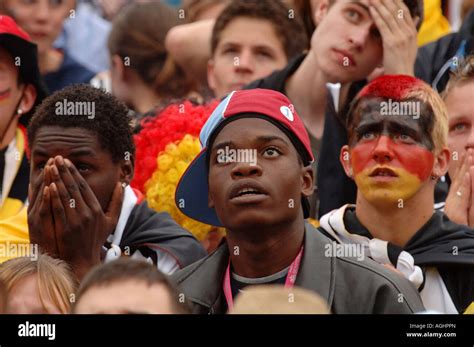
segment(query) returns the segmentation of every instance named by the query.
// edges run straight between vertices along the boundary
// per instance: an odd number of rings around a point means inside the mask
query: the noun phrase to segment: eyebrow
[[[271,135],[266,135],[262,136],[258,136],[254,141],[261,145],[262,144],[267,143],[273,141],[280,141],[284,143],[289,146],[290,145],[288,141],[287,141],[283,138],[279,136]],[[216,150],[220,149],[224,147],[235,145],[234,142],[230,141],[225,141],[217,144],[212,147],[212,150]]]
[[[358,1],[352,1],[347,4],[350,4],[356,5],[358,6],[365,10],[369,15],[370,13],[370,11],[368,6]]]

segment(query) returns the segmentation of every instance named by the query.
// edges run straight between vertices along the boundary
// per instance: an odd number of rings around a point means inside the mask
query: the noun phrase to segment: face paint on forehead
[[[408,135],[413,138],[416,142],[430,150],[434,148],[433,142],[431,136],[433,125],[433,115],[432,111],[428,105],[418,100],[408,99],[402,101],[380,98],[365,98],[360,100],[352,112],[353,116],[349,128],[349,142],[352,147],[356,144],[360,136],[369,131],[381,135],[392,136],[403,134]]]

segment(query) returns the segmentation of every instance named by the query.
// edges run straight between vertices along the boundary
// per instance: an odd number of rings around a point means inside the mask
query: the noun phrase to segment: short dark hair
[[[289,60],[304,51],[308,46],[308,39],[305,34],[302,22],[298,14],[293,12],[294,16],[290,16],[291,12],[280,0],[234,0],[231,4],[226,7],[217,19],[212,31],[211,44],[211,50],[213,55],[220,41],[222,32],[230,22],[239,17],[245,17],[266,20],[271,22],[278,38],[280,39],[287,58]]]
[[[120,162],[128,152],[133,164],[135,153],[135,148],[132,136],[131,119],[128,108],[111,94],[104,91],[85,84],[77,84],[60,90],[48,97],[39,105],[34,114],[28,127],[28,140],[30,151],[34,144],[35,136],[40,128],[46,126],[57,126],[67,128],[80,128],[88,130],[97,135],[98,140],[103,149],[109,152],[114,163]],[[83,115],[70,115],[65,116],[56,112],[58,103],[63,103],[64,101],[76,103],[82,103],[86,102],[93,103],[95,115],[93,119]]]
[[[92,288],[116,284],[120,282],[134,281],[143,282],[149,286],[161,284],[165,286],[169,293],[171,298],[171,303],[174,313],[181,314],[186,314],[191,312],[185,301],[180,304],[179,292],[175,284],[169,278],[161,272],[153,265],[144,261],[132,259],[125,257],[119,259],[105,264],[99,265],[86,275],[81,284],[78,290],[75,304],[73,308],[73,313],[77,305],[86,292]]]

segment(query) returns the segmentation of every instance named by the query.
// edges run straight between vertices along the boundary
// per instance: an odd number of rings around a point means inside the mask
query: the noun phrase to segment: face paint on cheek
[[[11,89],[6,89],[8,90],[0,91],[0,103],[1,103],[5,102],[9,100],[11,95]]]
[[[388,161],[377,161],[374,157],[375,141],[358,144],[351,150],[352,166],[354,171],[356,184],[359,190],[366,199],[374,203],[388,203],[399,204],[401,200],[406,200],[413,196],[420,188],[423,182],[429,179],[433,167],[434,159],[434,155],[427,149],[419,145],[413,145],[399,144],[390,140],[389,143],[392,159]],[[388,168],[395,173],[394,177],[373,176],[375,168]]]
[[[425,148],[421,146],[416,145],[414,146],[398,146],[395,150],[398,159],[402,167],[406,169],[410,173],[417,176],[421,181],[424,181],[430,177],[434,162],[434,156],[432,152]]]

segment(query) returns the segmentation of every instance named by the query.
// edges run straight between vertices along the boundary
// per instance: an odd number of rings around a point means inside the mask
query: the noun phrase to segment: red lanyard
[[[298,254],[294,260],[291,264],[289,268],[284,287],[287,288],[291,288],[294,286],[299,269],[302,256],[303,252],[303,245]],[[230,276],[230,257],[229,262],[225,273],[223,287],[224,294],[227,302],[228,310],[231,310],[233,307],[233,299],[231,287]]]

